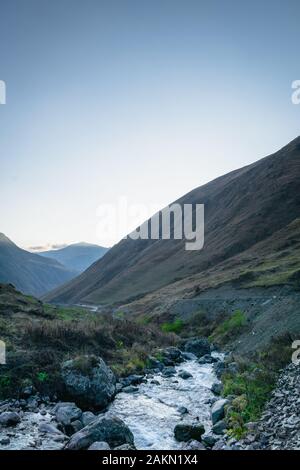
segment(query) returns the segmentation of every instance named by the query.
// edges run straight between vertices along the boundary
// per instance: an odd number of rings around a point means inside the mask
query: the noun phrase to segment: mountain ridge
[[[66,282],[77,274],[67,269],[55,260],[43,257],[37,254],[31,253],[19,247],[10,239],[2,233],[0,235],[0,282],[13,284],[18,289],[24,293],[39,296]]]
[[[191,191],[176,201],[180,204],[201,203],[205,205],[205,242],[203,250],[196,252],[188,252],[184,250],[184,240],[122,240],[116,245],[99,261],[95,263],[80,276],[63,287],[46,296],[47,301],[69,303],[81,301],[95,303],[124,303],[135,297],[143,296],[180,280],[203,273],[252,248],[278,231],[283,229],[299,217],[300,199],[300,137],[298,137],[278,151],[242,168],[233,171]]]

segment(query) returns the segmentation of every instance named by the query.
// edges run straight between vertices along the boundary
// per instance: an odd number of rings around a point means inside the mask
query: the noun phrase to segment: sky
[[[47,246],[83,241],[109,246],[115,243],[124,235],[124,226],[118,225],[118,214],[124,210],[124,200],[130,209],[130,223],[143,222],[144,208],[151,214],[191,190],[227,172],[255,161],[277,150],[299,135],[300,107],[291,102],[292,82],[300,79],[299,50],[300,31],[299,27],[300,5],[299,0],[253,0],[249,2],[233,0],[68,0],[0,0],[0,79],[6,82],[6,104],[0,106],[0,230],[21,247]],[[115,208],[112,231],[99,226],[99,210],[102,206]]]

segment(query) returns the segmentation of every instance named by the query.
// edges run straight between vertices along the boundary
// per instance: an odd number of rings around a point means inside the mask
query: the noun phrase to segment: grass
[[[247,320],[246,316],[244,312],[240,310],[236,310],[232,315],[217,326],[209,338],[210,341],[215,341],[221,344],[223,344],[237,337],[245,328],[247,324]]]
[[[6,343],[7,351],[7,364],[2,366],[0,370],[0,398],[5,398],[9,396],[18,396],[20,391],[25,385],[32,384],[44,394],[61,393],[60,367],[65,360],[77,358],[79,368],[87,369],[84,363],[84,356],[100,356],[114,371],[119,376],[142,371],[146,365],[147,357],[159,348],[177,344],[178,339],[173,332],[163,332],[158,325],[148,324],[141,324],[123,315],[116,317],[106,314],[94,314],[82,308],[69,308],[44,305],[37,301],[32,303],[33,313],[31,312],[29,300],[15,291],[9,289],[9,307],[4,299],[6,294],[4,287],[0,293],[0,337]]]
[[[273,339],[266,351],[258,353],[255,359],[249,360],[244,358],[238,360],[239,370],[237,374],[225,373],[222,378],[224,396],[235,396],[231,403],[227,408],[226,413],[226,418],[229,428],[229,434],[238,439],[242,438],[245,434],[247,430],[246,425],[248,422],[257,421],[260,417],[266,403],[269,399],[272,391],[275,385],[279,370],[291,361],[291,346],[293,339],[289,333],[285,333]]]
[[[183,325],[184,327],[183,321],[180,319],[176,319],[172,322],[166,322],[161,325],[161,330],[165,333],[174,333],[179,334],[183,329]]]

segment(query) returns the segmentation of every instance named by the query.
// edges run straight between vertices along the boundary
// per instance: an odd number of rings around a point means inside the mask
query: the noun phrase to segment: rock
[[[68,434],[71,435],[79,431],[84,427],[81,421],[79,420],[75,420],[74,422],[73,420],[68,428]]]
[[[174,367],[170,366],[168,367],[164,367],[164,369],[162,371],[163,376],[168,377],[170,377],[176,374],[176,369]]]
[[[202,365],[203,364],[210,364],[214,362],[215,362],[213,358],[210,354],[205,354],[205,355],[199,358],[198,363]]]
[[[174,429],[174,434],[177,441],[182,441],[186,442],[192,440],[194,440],[201,441],[201,437],[205,432],[204,426],[200,424],[177,424]]]
[[[163,368],[163,364],[159,360],[152,356],[148,356],[147,361],[147,367],[150,369],[161,369]]]
[[[179,372],[178,375],[181,378],[185,380],[193,377],[192,374],[185,370],[183,370]]]
[[[39,428],[38,428],[41,433],[45,433],[61,435],[64,436],[64,434],[58,429],[53,425],[49,423],[44,422],[39,425]]]
[[[10,443],[10,438],[8,437],[4,437],[0,439],[0,445],[9,445]]]
[[[125,387],[132,385],[138,385],[143,382],[144,377],[143,375],[139,375],[133,374],[129,376],[121,379],[120,382],[124,388]]]
[[[122,392],[127,393],[134,393],[138,392],[138,387],[136,387],[132,385],[128,386],[127,386],[122,389]]]
[[[218,441],[218,437],[214,436],[212,433],[208,433],[203,435],[201,441],[206,447],[211,448],[212,448],[217,441]]]
[[[214,364],[213,365],[214,371],[217,377],[218,378],[220,379],[222,375],[225,371],[226,368],[224,362],[221,361]]]
[[[150,383],[154,385],[160,385],[160,382],[157,380],[151,380]]]
[[[56,418],[57,422],[61,425],[66,434],[70,435],[79,430],[78,427],[78,422],[82,416],[82,410],[75,405],[75,403],[65,402],[60,402],[54,407],[54,411]],[[77,424],[72,424],[77,421]]]
[[[191,440],[187,442],[186,442],[181,445],[181,449],[179,450],[206,450],[205,446],[200,442],[196,440]]]
[[[226,399],[220,399],[214,403],[211,409],[211,416],[213,425],[223,418],[224,417],[225,407],[225,406],[228,402],[228,400]]]
[[[72,397],[74,401],[84,408],[89,408],[102,409],[106,407],[116,394],[116,378],[111,370],[100,357],[88,356],[84,356],[77,359],[68,361],[63,364],[61,374],[68,396]]]
[[[182,406],[178,408],[178,412],[183,415],[183,414],[187,414],[188,413],[188,409],[186,407]]]
[[[97,442],[107,442],[112,447],[116,447],[125,444],[134,445],[134,438],[132,433],[122,420],[114,416],[99,416],[94,421],[72,436],[65,447],[66,450],[77,450],[89,448],[92,443]]]
[[[123,385],[119,382],[117,383],[116,384],[116,394],[121,392],[123,388]]]
[[[96,441],[87,449],[90,450],[109,450],[111,449],[108,443],[103,441]]]
[[[14,412],[4,412],[0,414],[0,425],[5,426],[12,426],[18,424],[20,421],[20,417],[18,413]]]
[[[231,450],[229,446],[227,446],[224,440],[218,440],[213,447],[212,450]]]
[[[211,389],[214,394],[219,395],[222,393],[223,387],[222,383],[220,382],[216,382],[212,385]]]
[[[219,420],[221,421],[215,422],[217,423],[213,425],[212,430],[213,433],[219,435],[224,433],[227,428],[226,422],[223,420]]]
[[[163,352],[164,359],[165,358],[167,358],[172,361],[176,363],[179,363],[183,361],[182,354],[182,353],[178,348],[174,347],[167,347]]]
[[[21,397],[23,398],[27,398],[31,396],[36,392],[35,388],[31,385],[27,386],[21,391]]]
[[[191,353],[195,354],[198,358],[205,355],[206,354],[210,354],[210,345],[207,339],[205,338],[198,338],[194,339],[191,339],[186,342],[184,347],[185,351]]]
[[[183,359],[188,361],[189,360],[196,360],[197,358],[197,356],[195,354],[187,352],[182,352],[182,357]]]
[[[135,449],[134,445],[127,444],[123,444],[123,445],[115,447],[114,450],[123,450],[121,451],[128,450],[135,450]]]
[[[86,426],[96,419],[96,415],[93,415],[95,414],[89,411],[87,411],[82,413],[81,420],[84,427]]]

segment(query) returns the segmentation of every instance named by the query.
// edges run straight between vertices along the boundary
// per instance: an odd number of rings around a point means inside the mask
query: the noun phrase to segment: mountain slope
[[[82,242],[73,244],[61,249],[55,250],[51,250],[37,253],[40,255],[47,258],[54,259],[65,266],[69,270],[75,271],[79,274],[85,270],[93,263],[102,257],[108,250],[108,248],[103,247],[96,245]]]
[[[290,224],[299,217],[300,207],[300,136],[288,145],[276,153],[243,168],[232,172],[192,191],[177,201],[181,204],[192,203],[205,203],[205,245],[201,251],[185,251],[185,240],[123,240],[111,249],[106,255],[73,281],[45,297],[50,301],[71,303],[81,301],[96,303],[124,302],[136,296],[141,296],[181,279],[191,279],[198,274],[205,279],[208,272],[228,262],[222,273],[223,279],[227,279],[226,274],[234,257],[255,248],[257,244],[266,240]],[[273,253],[272,240],[268,245],[265,255]]]
[[[77,274],[72,271],[67,269],[55,260],[45,258],[36,254],[30,253],[20,248],[3,234],[0,234],[0,282],[13,284],[16,288],[24,293],[39,296],[47,292],[68,281]]]

